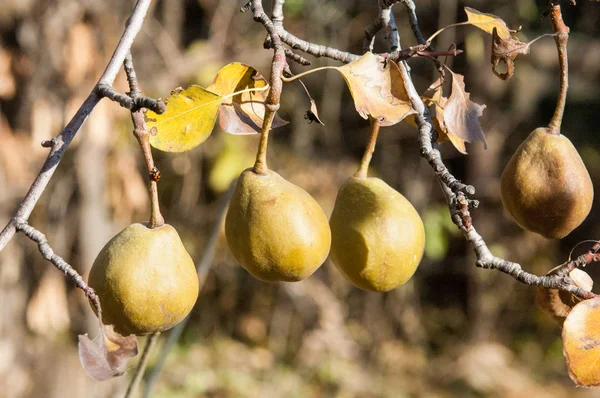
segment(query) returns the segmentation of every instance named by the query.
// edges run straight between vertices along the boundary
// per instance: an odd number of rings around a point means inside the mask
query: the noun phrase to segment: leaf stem
[[[556,135],[560,135],[560,130],[566,102],[568,86],[568,69],[567,46],[569,35],[569,29],[564,22],[562,16],[560,2],[559,0],[551,0],[551,4],[550,19],[552,23],[554,32],[556,32],[555,40],[558,53],[560,68],[560,90],[555,110],[551,120],[548,125],[548,133]]]
[[[446,26],[440,29],[433,34],[427,39],[425,43],[428,44],[436,37],[447,29],[453,27],[455,27],[467,25],[472,25],[472,22],[466,21],[464,22],[454,23]]]
[[[146,368],[149,362],[151,352],[156,344],[160,335],[160,332],[155,332],[148,337],[142,355],[138,364],[135,371],[134,377],[131,381],[123,398],[131,398],[137,389],[143,377]]]
[[[157,182],[160,178],[160,173],[156,167],[155,167],[149,140],[149,133],[145,124],[144,115],[142,110],[132,112],[132,119],[134,124],[134,128],[133,132],[142,150],[148,174],[149,188],[151,203],[151,212],[148,227],[152,229],[164,225],[165,221],[161,213],[160,208],[158,194]]]
[[[281,79],[285,82],[287,83],[292,82],[300,78],[318,71],[330,69],[338,69],[338,67],[330,66],[322,66],[324,67],[320,67],[309,70],[294,76],[288,77],[282,76]]]
[[[361,178],[367,178],[368,170],[375,148],[379,130],[381,123],[379,119],[370,117],[371,127],[371,131],[369,141],[366,148],[362,158],[360,166],[358,170],[354,175],[354,177]]]

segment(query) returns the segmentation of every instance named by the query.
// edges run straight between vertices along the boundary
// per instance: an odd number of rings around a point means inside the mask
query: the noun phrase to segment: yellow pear
[[[418,213],[407,199],[380,179],[374,178],[351,177],[340,187],[330,221],[332,236],[331,259],[344,276],[356,286],[364,290],[380,292],[388,291],[407,282],[415,272],[421,260],[424,251],[425,237],[424,225]]]
[[[115,324],[115,330],[124,335],[131,334],[141,335],[168,330],[185,318],[196,302],[199,291],[199,285],[194,263],[184,247],[179,236],[174,228],[167,224],[151,229],[143,224],[135,223],[122,230],[106,244],[97,257],[90,272],[89,284],[97,293],[101,301],[104,324]]]
[[[228,246],[236,260],[255,277],[264,281],[299,281],[311,275],[327,258],[331,242],[331,235],[326,216],[320,206],[307,192],[285,180],[278,174],[270,170],[265,174],[255,173],[253,169],[246,169],[240,176],[231,201],[226,218],[225,229]]]
[[[536,128],[518,148],[501,175],[501,196],[504,207],[522,228],[535,232],[547,238],[561,238],[567,235],[584,221],[591,209],[593,198],[593,185],[587,169],[577,151],[568,138],[562,135],[550,134],[546,128]]]

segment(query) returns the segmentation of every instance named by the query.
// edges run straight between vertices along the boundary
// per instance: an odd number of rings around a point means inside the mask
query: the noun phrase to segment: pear
[[[287,181],[275,172],[269,170],[264,174],[257,173],[252,169],[247,169],[240,175],[226,215],[225,230],[228,245],[234,257],[247,271],[260,280],[272,282],[277,281],[299,281],[311,275],[327,258],[331,242],[331,234],[326,216],[316,201],[305,191]]]
[[[134,223],[120,232],[109,241],[99,253],[90,271],[89,284],[98,294],[102,307],[103,323],[114,325],[116,331],[123,335],[132,334],[141,335],[168,330],[185,318],[196,302],[199,291],[199,285],[194,263],[184,247],[178,234],[172,226],[167,224],[151,229],[144,224]]]
[[[357,287],[368,291],[385,292],[407,282],[415,272],[423,256],[425,240],[424,225],[418,213],[407,199],[380,179],[353,176],[340,187],[330,221],[332,236],[331,259],[344,276]]]
[[[589,174],[579,154],[568,138],[559,134],[551,134],[547,128],[536,128],[518,148],[510,160],[501,176],[501,198],[505,208],[522,228],[535,232],[547,238],[563,238],[582,223],[591,210],[593,198],[593,185]]]

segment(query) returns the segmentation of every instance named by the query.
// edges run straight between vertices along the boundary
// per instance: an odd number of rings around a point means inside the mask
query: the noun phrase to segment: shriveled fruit
[[[307,192],[283,179],[279,174],[269,170],[266,174],[259,174],[248,168],[240,176],[227,213],[225,229],[228,246],[236,259],[245,269],[258,279],[265,281],[299,281],[312,274],[327,258],[331,242],[331,235],[326,216],[320,206]]]
[[[97,257],[90,272],[89,285],[96,291],[102,304],[103,320],[104,324],[113,324],[118,333],[139,335],[168,330],[185,318],[195,304],[199,290],[198,279],[193,261],[185,249],[175,229],[167,224],[151,229],[143,224],[135,223],[122,230],[106,244]]]
[[[534,130],[519,147],[507,165],[501,177],[501,197],[505,208],[522,228],[535,232],[547,238],[561,238],[567,235],[584,221],[591,209],[593,198],[593,187],[590,176],[577,151],[568,138],[562,135],[550,134],[546,128],[539,128]]]
[[[365,290],[383,292],[388,291],[407,282],[415,272],[422,258],[425,240],[424,225],[418,213],[407,199],[380,179],[372,178],[351,177],[340,187],[330,222],[332,237],[331,259],[344,276],[356,286]]]

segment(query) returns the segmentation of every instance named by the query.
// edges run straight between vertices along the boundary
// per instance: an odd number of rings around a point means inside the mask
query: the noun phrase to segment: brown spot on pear
[[[332,237],[331,259],[344,276],[356,286],[364,290],[380,292],[388,291],[406,283],[414,274],[423,256],[425,240],[424,225],[418,213],[409,201],[402,195],[380,179],[351,177],[340,187],[330,221]]]
[[[143,224],[136,223],[127,227],[112,238],[99,253],[90,271],[89,284],[98,294],[102,306],[103,320],[104,324],[113,324],[119,333],[125,335],[132,334],[141,335],[168,330],[184,319],[193,307],[198,297],[199,287],[195,266],[175,229],[168,224],[152,229]]]
[[[330,250],[331,236],[327,218],[319,205],[307,192],[285,180],[278,174],[272,171],[262,174],[255,173],[252,169],[247,169],[240,175],[226,216],[225,231],[228,245],[235,259],[249,272],[255,277],[264,281],[299,281],[311,275],[326,259]]]
[[[568,138],[562,135],[550,134],[546,128],[536,128],[517,149],[501,175],[501,196],[504,207],[522,228],[535,232],[547,238],[563,238],[582,223],[591,210],[593,198],[593,186],[590,176],[579,154]]]

